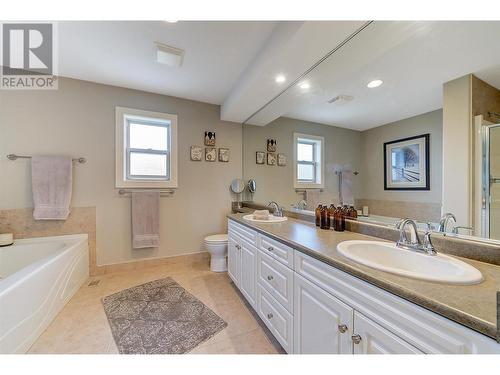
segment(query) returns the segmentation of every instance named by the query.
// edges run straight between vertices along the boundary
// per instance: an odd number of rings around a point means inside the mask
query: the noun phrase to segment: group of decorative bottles
[[[353,206],[348,207],[347,205],[335,207],[333,203],[329,206],[319,204],[315,211],[315,221],[316,225],[322,229],[328,229],[332,228],[336,231],[345,231],[345,218],[353,219],[357,218],[357,212]]]

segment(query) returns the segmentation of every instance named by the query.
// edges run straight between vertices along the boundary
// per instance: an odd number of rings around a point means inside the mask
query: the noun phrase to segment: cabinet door
[[[422,354],[422,352],[416,348],[368,318],[355,311],[354,314],[354,334],[352,338],[354,345],[354,354]]]
[[[240,290],[252,307],[256,308],[256,293],[257,253],[258,249],[254,246],[245,240],[241,240],[240,259],[240,265],[239,269],[240,275],[240,284],[239,286]]]
[[[353,309],[333,296],[297,274],[294,274],[294,352],[298,354],[352,354],[352,343],[351,339],[353,323]]]
[[[233,281],[235,285],[239,287],[240,283],[240,269],[239,271],[240,263],[240,243],[239,245],[240,239],[233,233],[229,231],[228,240],[228,274]]]

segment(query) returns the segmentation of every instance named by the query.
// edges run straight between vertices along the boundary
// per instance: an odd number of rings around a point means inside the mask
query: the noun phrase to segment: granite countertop
[[[398,296],[497,340],[497,291],[500,291],[500,266],[464,258],[458,258],[480,270],[484,279],[482,283],[474,285],[452,285],[418,280],[392,274],[367,267],[350,260],[339,253],[336,248],[340,242],[348,240],[365,240],[384,241],[379,238],[368,236],[353,232],[339,232],[319,229],[312,223],[290,218],[282,223],[256,223],[243,220],[244,213],[228,214],[229,218],[288,245],[293,248]]]

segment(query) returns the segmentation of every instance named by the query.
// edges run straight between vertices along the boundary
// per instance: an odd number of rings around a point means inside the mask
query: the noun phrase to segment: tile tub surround
[[[340,242],[348,240],[379,240],[374,237],[348,231],[338,232],[317,229],[314,224],[290,218],[285,222],[277,224],[270,224],[250,223],[242,218],[243,214],[229,214],[228,218],[253,229],[336,268],[361,279],[378,287],[492,338],[497,339],[497,306],[496,295],[500,288],[500,270],[499,266],[468,259],[460,259],[475,267],[483,273],[484,280],[481,284],[465,286],[441,284],[412,279],[373,269],[356,263],[341,255],[335,248]]]
[[[190,354],[274,354],[282,351],[268,336],[272,334],[266,331],[262,322],[251,313],[244,299],[234,287],[226,273],[212,273],[209,267],[209,255],[207,253],[173,258],[170,262],[139,269],[132,269],[122,272],[115,272],[92,278],[81,288],[28,351],[33,354],[119,354],[115,343],[104,310],[101,299],[106,296],[134,286],[165,277],[171,277],[228,323],[225,329],[191,351]],[[87,286],[94,281],[99,282],[94,286]]]
[[[67,220],[34,220],[32,208],[0,210],[0,233],[13,233],[15,239],[64,235],[75,234],[88,234],[89,258],[89,270],[91,275],[101,274],[104,270],[97,266],[96,249],[96,207],[71,207],[71,211]]]
[[[414,202],[408,201],[380,200],[371,199],[356,199],[355,202],[356,207],[368,206],[371,214],[392,217],[407,217],[411,211],[411,219],[427,222],[428,221],[439,222],[441,215],[441,203]]]
[[[438,233],[435,233],[430,236],[437,251],[448,254],[497,265],[500,265],[500,245],[485,242],[468,240]],[[357,221],[355,220],[346,220],[346,230],[353,232],[396,242],[399,237],[399,232],[397,229],[378,224]],[[284,209],[284,215],[291,218],[314,223],[315,217],[310,213],[301,213],[300,210],[288,210]],[[261,209],[265,207],[264,205],[252,202],[242,202],[242,207],[233,207],[233,213],[241,212],[250,213],[257,209]],[[420,233],[421,237],[424,234]]]

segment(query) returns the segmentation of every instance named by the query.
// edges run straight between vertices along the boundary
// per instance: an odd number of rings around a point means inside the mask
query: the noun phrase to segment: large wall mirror
[[[302,76],[285,83],[282,92],[246,121],[243,128],[244,159],[243,171],[245,180],[254,179],[259,187],[251,197],[255,203],[278,201],[283,207],[311,211],[318,204],[352,205],[357,209],[368,208],[368,215],[358,219],[393,226],[399,218],[409,217],[441,233],[491,241],[500,241],[500,49],[496,48],[500,31],[500,22],[369,22]]]

